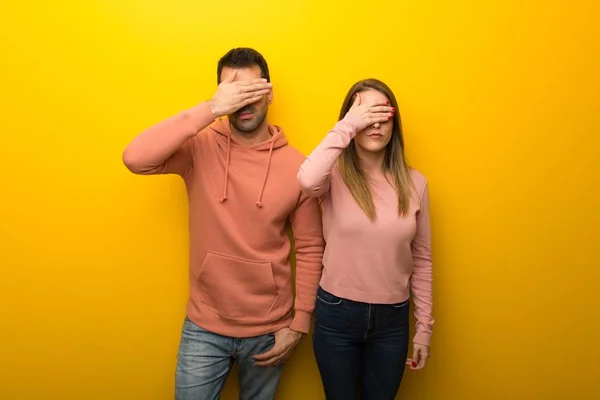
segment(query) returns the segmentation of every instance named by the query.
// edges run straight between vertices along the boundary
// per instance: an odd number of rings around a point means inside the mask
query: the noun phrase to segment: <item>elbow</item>
[[[130,148],[126,148],[122,155],[122,161],[123,163],[129,171],[135,174],[141,174],[144,172],[144,168],[139,156]]]
[[[320,195],[319,186],[315,184],[314,180],[307,178],[306,174],[301,171],[297,174],[297,178],[300,188],[303,192],[309,196],[313,197],[317,197]]]
[[[310,197],[317,198],[315,197],[320,197],[321,193],[321,191],[319,187],[315,187],[310,185],[306,185],[300,184],[300,187],[303,193]]]
[[[310,181],[301,173],[299,173],[297,177],[298,181],[298,183],[302,191],[308,194],[308,193],[312,191],[313,187]]]

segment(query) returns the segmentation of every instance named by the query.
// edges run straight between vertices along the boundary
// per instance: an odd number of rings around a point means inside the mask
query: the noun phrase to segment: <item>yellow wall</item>
[[[307,154],[333,124],[346,89],[357,79],[373,76],[387,81],[399,96],[410,160],[430,178],[435,247],[436,323],[431,362],[424,372],[408,372],[401,391],[403,399],[445,400],[486,399],[600,399],[599,293],[600,183],[600,47],[599,6],[592,1],[516,1],[386,1],[349,5],[347,1],[297,1],[284,6],[271,1],[114,0],[4,2],[0,8],[0,122],[3,193],[0,197],[0,399],[171,399],[175,359],[187,290],[186,209],[183,185],[176,177],[135,177],[121,165],[121,152],[131,138],[148,125],[208,98],[215,88],[216,60],[232,46],[249,45],[263,52],[271,65],[275,94],[270,120],[284,126],[293,144]],[[280,389],[280,399],[320,399],[322,394],[309,340],[304,341],[286,370]],[[235,385],[228,383],[225,399],[235,399]]]

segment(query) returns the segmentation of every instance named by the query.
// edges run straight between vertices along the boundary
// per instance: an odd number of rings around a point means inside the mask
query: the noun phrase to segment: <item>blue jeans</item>
[[[271,349],[275,343],[273,334],[250,338],[238,338],[226,337],[209,332],[199,327],[186,317],[183,327],[178,355],[176,374],[176,400],[218,400],[234,361],[238,362],[238,371],[241,400],[270,400],[274,399],[283,366],[265,367],[255,366],[252,356],[262,353]]]
[[[372,400],[395,400],[403,376],[409,346],[409,302],[390,305],[360,303],[340,298],[319,288],[315,314],[315,327],[313,339],[313,347],[327,400]]]

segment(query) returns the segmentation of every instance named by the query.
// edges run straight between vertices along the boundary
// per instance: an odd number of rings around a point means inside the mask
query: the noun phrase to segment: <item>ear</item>
[[[270,106],[273,100],[273,89],[272,87],[269,89],[269,93],[267,95],[268,103]]]

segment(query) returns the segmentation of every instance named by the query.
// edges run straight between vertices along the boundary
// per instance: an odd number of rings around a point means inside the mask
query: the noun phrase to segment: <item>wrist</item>
[[[223,115],[220,111],[214,99],[211,99],[206,102],[209,108],[212,113],[214,119],[216,119],[222,117]]]
[[[189,109],[184,111],[183,114],[191,124],[195,130],[190,131],[190,137],[196,135],[199,131],[203,129],[213,122],[215,119],[211,110],[207,103],[203,102]]]
[[[303,340],[306,335],[306,334],[302,332],[296,331],[290,328],[290,329],[293,333],[295,336],[297,342],[299,342]]]
[[[413,344],[415,344],[423,346],[428,346],[429,348],[431,341],[431,334],[430,332],[426,332],[418,331],[415,335],[413,339]]]
[[[357,115],[353,113],[348,113],[344,116],[343,121],[349,125],[355,134],[366,128],[367,125],[361,116]]]

